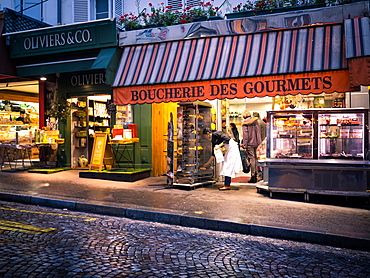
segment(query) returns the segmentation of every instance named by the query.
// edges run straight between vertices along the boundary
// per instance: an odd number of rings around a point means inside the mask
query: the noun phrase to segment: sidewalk
[[[300,201],[273,199],[256,192],[255,185],[238,183],[232,183],[232,191],[218,191],[217,184],[193,190],[185,190],[167,187],[165,177],[152,177],[134,182],[118,182],[106,180],[79,178],[79,170],[70,170],[52,174],[42,174],[23,172],[0,172],[0,200],[9,201],[95,213],[153,221],[184,226],[287,239],[355,249],[370,250],[370,210],[366,209],[310,203]]]

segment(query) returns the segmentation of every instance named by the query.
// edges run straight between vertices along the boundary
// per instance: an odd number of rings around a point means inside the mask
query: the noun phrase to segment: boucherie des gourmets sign
[[[353,91],[350,85],[349,71],[345,70],[295,74],[267,76],[263,76],[247,78],[219,80],[210,80],[198,82],[174,83],[114,88],[114,101],[116,105],[137,104],[167,102],[192,101],[199,100],[208,100],[230,98],[249,98],[282,95],[312,94]]]

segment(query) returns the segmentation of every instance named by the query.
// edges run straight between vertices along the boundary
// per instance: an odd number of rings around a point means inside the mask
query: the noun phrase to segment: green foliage
[[[152,3],[149,3],[150,11],[149,13],[142,12],[137,16],[132,13],[126,14],[118,18],[118,23],[124,26],[125,30],[132,30],[139,29],[152,26],[168,26],[187,23],[192,22],[196,20],[200,17],[208,18],[217,14],[218,8],[213,6],[213,0],[207,2],[201,2],[197,5],[192,4],[185,7],[181,4],[176,7],[162,3],[155,7]]]
[[[64,98],[57,98],[57,100],[52,103],[49,113],[49,117],[55,118],[59,120],[60,121],[64,121],[69,117],[70,113],[70,103]]]

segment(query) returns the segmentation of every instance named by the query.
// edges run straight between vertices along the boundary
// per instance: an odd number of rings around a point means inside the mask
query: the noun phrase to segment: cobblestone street
[[[370,252],[336,248],[305,243],[190,228],[91,214],[6,202],[0,201],[0,277],[370,277]]]

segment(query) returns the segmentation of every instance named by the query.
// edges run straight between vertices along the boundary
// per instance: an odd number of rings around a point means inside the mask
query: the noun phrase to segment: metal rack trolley
[[[176,153],[177,163],[177,169],[173,186],[179,186],[191,188],[214,183],[214,169],[207,169],[202,167],[212,155],[212,145],[210,140],[203,135],[203,129],[211,127],[211,110],[212,106],[209,103],[196,101],[197,102],[182,102],[179,104],[177,117],[178,121],[177,130],[177,149]]]

